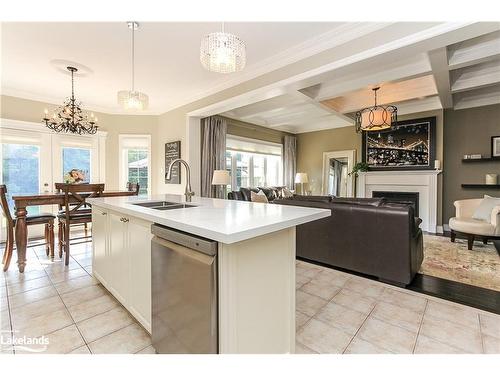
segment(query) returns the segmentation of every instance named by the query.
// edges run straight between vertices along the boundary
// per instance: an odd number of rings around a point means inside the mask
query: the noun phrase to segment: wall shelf
[[[492,184],[462,184],[461,186],[462,188],[473,189],[500,189],[500,184],[490,185]]]
[[[462,162],[467,163],[484,162],[489,162],[500,161],[500,157],[490,157],[488,158],[470,159],[462,159]]]

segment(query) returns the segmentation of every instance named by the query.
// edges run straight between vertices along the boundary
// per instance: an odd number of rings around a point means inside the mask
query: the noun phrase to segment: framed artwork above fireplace
[[[363,132],[362,139],[362,153],[363,161],[369,165],[369,169],[373,171],[380,170],[423,170],[434,169],[434,163],[436,148],[436,117],[429,117],[413,120],[399,121],[389,129],[381,131]]]

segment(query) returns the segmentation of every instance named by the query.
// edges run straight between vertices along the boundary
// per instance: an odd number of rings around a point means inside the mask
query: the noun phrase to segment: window
[[[150,158],[151,140],[149,135],[119,135],[120,149],[120,178],[121,184],[125,187],[128,182],[139,183],[139,195],[148,195],[150,188],[150,169],[151,171]]]
[[[15,195],[30,194],[36,194],[39,192],[40,180],[40,145],[20,144],[2,143],[2,183],[7,185],[7,198],[10,209],[13,210],[14,204],[11,197]],[[35,214],[39,212],[39,207],[35,206],[30,206],[27,213]]]
[[[78,182],[82,182],[89,183],[91,174],[91,150],[86,148],[62,147],[63,181],[68,181],[68,179],[82,179]]]
[[[233,136],[228,136],[226,143],[226,169],[230,172],[232,189],[237,190],[242,187],[255,187],[278,186],[282,184],[282,145],[280,144],[256,140]]]

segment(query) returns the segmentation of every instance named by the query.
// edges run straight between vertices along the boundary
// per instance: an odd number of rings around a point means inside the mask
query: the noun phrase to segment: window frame
[[[267,152],[252,151],[241,149],[228,147],[226,146],[226,153],[230,151],[231,157],[231,168],[230,172],[231,180],[231,190],[235,190],[238,189],[236,172],[237,166],[237,159],[236,154],[240,153],[249,154],[249,166],[248,179],[250,183],[250,187],[257,187],[252,185],[254,181],[254,155],[273,156],[277,156],[279,155]],[[227,134],[227,139],[232,139],[238,141],[242,141],[256,146],[261,145],[276,147],[280,147],[280,160],[278,174],[278,186],[283,184],[284,177],[283,174],[283,144],[279,143],[232,135]],[[264,159],[264,183],[261,187],[266,187],[270,186],[267,181],[267,176],[268,160],[266,156]]]

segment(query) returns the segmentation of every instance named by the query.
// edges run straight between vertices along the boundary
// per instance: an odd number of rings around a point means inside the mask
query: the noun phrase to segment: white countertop
[[[112,210],[126,215],[161,224],[165,226],[228,244],[237,242],[327,217],[331,215],[330,210],[295,206],[288,206],[276,204],[256,203],[241,201],[194,197],[189,204],[196,205],[196,207],[169,210],[162,211],[130,204],[139,202],[156,201],[184,202],[184,195],[155,195],[146,198],[137,196],[121,197],[93,198],[86,200],[94,206]]]

